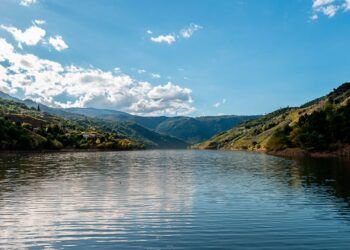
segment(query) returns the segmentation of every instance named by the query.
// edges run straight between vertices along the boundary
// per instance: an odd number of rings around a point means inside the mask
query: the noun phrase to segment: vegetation
[[[85,123],[77,123],[76,121],[65,119],[40,112],[40,108],[28,108],[25,104],[19,103],[9,100],[0,99],[0,150],[13,150],[17,149],[24,150],[31,150],[46,149],[50,150],[67,149],[102,149],[127,150],[139,148],[143,148],[143,145],[135,141],[123,137],[114,132],[106,132],[96,127],[90,126]]]
[[[191,144],[200,142],[209,138],[216,134],[227,130],[243,122],[255,119],[261,116],[236,116],[232,115],[222,116],[212,116],[194,117],[196,118],[182,116],[174,117],[167,117],[163,116],[157,117],[145,117],[133,115],[118,111],[104,109],[84,108],[72,108],[63,110],[73,113],[90,117],[113,121],[123,121],[132,122],[161,134],[174,137]]]
[[[274,151],[289,148],[300,148],[309,151],[313,151],[336,150],[347,144],[350,144],[350,100],[348,100],[345,106],[337,107],[335,104],[328,101],[323,110],[315,111],[309,115],[305,114],[300,117],[298,122],[293,126],[288,125],[275,131],[267,146],[267,151]]]
[[[314,100],[296,108],[283,108],[252,121],[247,122],[237,127],[225,132],[219,134],[204,142],[194,146],[194,148],[211,149],[251,150],[260,151],[273,151],[275,152],[287,149],[300,149],[307,152],[315,152],[334,151],[345,147],[350,144],[350,83],[345,83],[326,96]]]
[[[126,113],[110,110],[102,110],[90,108],[78,109],[66,109],[54,108],[41,104],[36,103],[29,99],[21,100],[8,95],[0,91],[0,98],[17,103],[18,104],[12,107],[7,107],[7,118],[11,118],[12,120],[16,120],[16,114],[23,113],[23,110],[8,110],[10,109],[21,106],[22,108],[27,109],[25,113],[28,114],[28,107],[29,107],[31,111],[37,111],[43,118],[38,117],[39,121],[41,119],[45,120],[54,118],[64,120],[74,124],[79,127],[80,131],[93,132],[93,133],[97,130],[104,133],[116,134],[118,140],[126,139],[135,142],[138,146],[142,145],[142,148],[185,148],[189,145],[181,140],[168,135],[164,135],[143,127],[133,122],[121,120],[108,119],[109,114],[119,114],[123,116],[133,116]],[[83,110],[86,115],[74,112],[74,110]],[[104,114],[100,117],[95,117],[90,114],[95,114],[98,113]],[[26,116],[28,118],[38,116],[32,113]],[[107,148],[109,148],[111,144],[108,144]],[[92,147],[97,147],[96,145],[92,145]],[[22,118],[25,114],[21,114]],[[163,117],[159,117],[160,121]],[[34,122],[32,118],[30,122]],[[148,116],[143,118],[148,119]],[[105,146],[99,146],[102,148]]]

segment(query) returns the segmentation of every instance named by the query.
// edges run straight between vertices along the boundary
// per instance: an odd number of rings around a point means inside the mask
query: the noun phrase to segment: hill
[[[230,128],[234,127],[243,122],[255,119],[260,116],[237,116],[231,115],[229,116],[211,116],[191,118],[192,117],[177,117],[169,118],[158,124],[154,131],[161,133],[171,135],[186,141],[191,144],[197,143],[201,141],[205,140],[220,132],[225,131]]]
[[[100,119],[118,121],[125,121],[137,123],[141,126],[162,134],[174,137],[187,142],[187,143],[192,144],[208,139],[212,136],[235,126],[242,122],[251,120],[261,116],[237,116],[233,115],[221,116],[217,116],[195,117],[196,118],[182,116],[174,117],[158,116],[160,117],[146,117],[133,115],[123,112],[105,109],[85,108],[71,108],[67,109],[63,109],[63,111]]]
[[[350,143],[350,83],[345,83],[327,95],[314,100],[299,107],[291,107],[283,108],[254,120],[242,124],[225,132],[220,133],[208,140],[192,147],[192,148],[203,149],[246,150],[261,151],[277,154],[293,155],[294,154],[315,154],[322,152],[341,154],[348,154],[347,148]]]
[[[144,147],[141,143],[122,136],[114,132],[109,133],[86,123],[80,123],[70,120],[63,119],[59,117],[53,116],[35,109],[27,107],[25,104],[6,99],[0,99],[0,150],[41,150],[45,149],[49,150],[68,149],[98,149],[103,150],[107,149],[122,150],[126,150],[140,148]]]
[[[63,110],[48,107],[44,105],[36,103],[30,100],[19,100],[4,93],[0,92],[0,106],[1,132],[4,136],[0,138],[2,149],[52,149],[69,148],[84,149],[88,148],[103,149],[122,149],[145,148],[186,148],[188,144],[178,139],[166,135],[162,135],[131,122],[126,122],[108,121],[101,119],[88,117],[67,112]],[[19,136],[26,137],[26,143],[20,143]],[[45,132],[53,130],[57,131],[54,134]],[[127,141],[129,146],[124,145]],[[26,148],[23,144],[27,144]],[[118,145],[123,143],[123,146]]]
[[[30,108],[36,108],[39,106],[41,111],[59,117],[72,120],[79,123],[84,122],[93,123],[107,131],[113,132],[113,128],[118,134],[122,134],[126,138],[130,138],[143,144],[148,148],[185,148],[190,144],[197,143],[208,139],[214,135],[233,127],[243,122],[255,119],[261,116],[238,116],[232,115],[220,116],[186,117],[185,116],[171,117],[162,116],[146,117],[134,115],[119,111],[106,109],[86,108],[69,108],[65,109],[49,107],[45,105],[37,103],[29,99],[21,100],[4,93],[0,91],[0,98],[13,101],[24,104]]]

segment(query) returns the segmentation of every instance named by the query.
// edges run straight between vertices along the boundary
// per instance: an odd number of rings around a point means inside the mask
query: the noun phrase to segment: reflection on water
[[[173,249],[192,248],[228,248],[253,249],[258,247],[269,249],[350,249],[350,163],[337,160],[322,160],[306,159],[296,161],[259,154],[239,152],[190,151],[136,151],[132,152],[63,153],[24,155],[0,155],[0,248],[102,248],[106,249],[149,248]]]

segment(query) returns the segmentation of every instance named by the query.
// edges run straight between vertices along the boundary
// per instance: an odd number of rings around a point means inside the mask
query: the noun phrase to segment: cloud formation
[[[60,51],[64,50],[68,48],[68,46],[65,42],[61,36],[57,35],[53,37],[50,37],[48,41],[54,48],[55,49],[58,51]]]
[[[21,0],[20,3],[20,5],[28,7],[31,5],[35,4],[37,1],[38,0]]]
[[[213,107],[218,108],[222,105],[226,103],[226,99],[225,98],[221,100],[222,101],[216,102],[213,106]]]
[[[185,38],[189,38],[193,35],[195,31],[202,29],[202,26],[195,24],[191,23],[188,27],[185,28],[180,31],[180,35]]]
[[[171,44],[175,42],[176,40],[175,36],[171,34],[167,34],[169,35],[160,35],[156,37],[151,37],[150,40],[156,43],[166,43],[170,45]]]
[[[36,45],[41,41],[42,41],[46,34],[45,30],[35,25],[34,25],[23,31],[17,28],[12,26],[0,25],[0,29],[1,28],[10,33],[13,37],[19,44],[20,48],[22,43],[27,45],[28,46],[32,46]]]
[[[178,34],[173,33],[166,35],[153,36],[151,37],[150,38],[151,41],[157,43],[166,43],[170,45],[173,43],[175,43],[179,38],[183,38],[187,39],[191,37],[194,33],[195,32],[203,28],[202,26],[192,23],[189,26],[182,29],[178,32]],[[153,34],[153,32],[149,30],[147,30],[147,34]]]
[[[32,54],[18,53],[13,46],[4,39],[0,37],[0,90],[9,93],[14,94],[19,93],[23,96],[53,107],[86,107],[107,108],[129,112],[134,114],[145,115],[185,115],[194,111],[190,89],[181,87],[173,83],[169,82],[163,85],[154,86],[148,82],[137,81],[130,76],[117,71],[103,71],[97,68],[86,68],[78,67],[73,65],[65,66],[57,62],[40,58]]]
[[[68,48],[68,46],[61,36],[57,35],[52,37],[52,36],[47,39],[45,37],[47,32],[42,28],[37,26],[40,25],[45,24],[45,21],[37,19],[33,21],[33,25],[25,30],[22,30],[12,26],[0,25],[0,28],[10,33],[13,37],[18,43],[18,47],[22,49],[22,44],[29,46],[34,46],[40,43],[46,44],[50,44],[55,50],[60,51],[64,50]]]
[[[152,73],[150,74],[152,78],[156,79],[160,79],[161,77],[161,75],[157,73]]]
[[[34,24],[41,25],[45,24],[47,22],[45,20],[37,19],[35,21],[34,19]]]
[[[318,19],[320,14],[322,14],[330,18],[336,15],[337,12],[342,11],[349,11],[350,9],[350,0],[313,0],[312,7],[313,14],[312,14],[311,18],[312,20],[316,20]]]

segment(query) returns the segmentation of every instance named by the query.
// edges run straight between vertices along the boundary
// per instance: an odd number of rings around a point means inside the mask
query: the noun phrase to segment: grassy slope
[[[310,115],[315,111],[323,110],[332,98],[332,102],[336,101],[336,108],[346,105],[350,97],[350,84],[346,83],[336,89],[328,95],[314,100],[296,108],[284,108],[271,113],[252,121],[247,122],[239,126],[225,132],[216,135],[210,139],[194,146],[192,148],[201,149],[213,149],[238,150],[267,151],[268,144],[271,138],[278,129],[281,129],[288,125],[292,127],[296,125],[300,117],[306,114]]]

